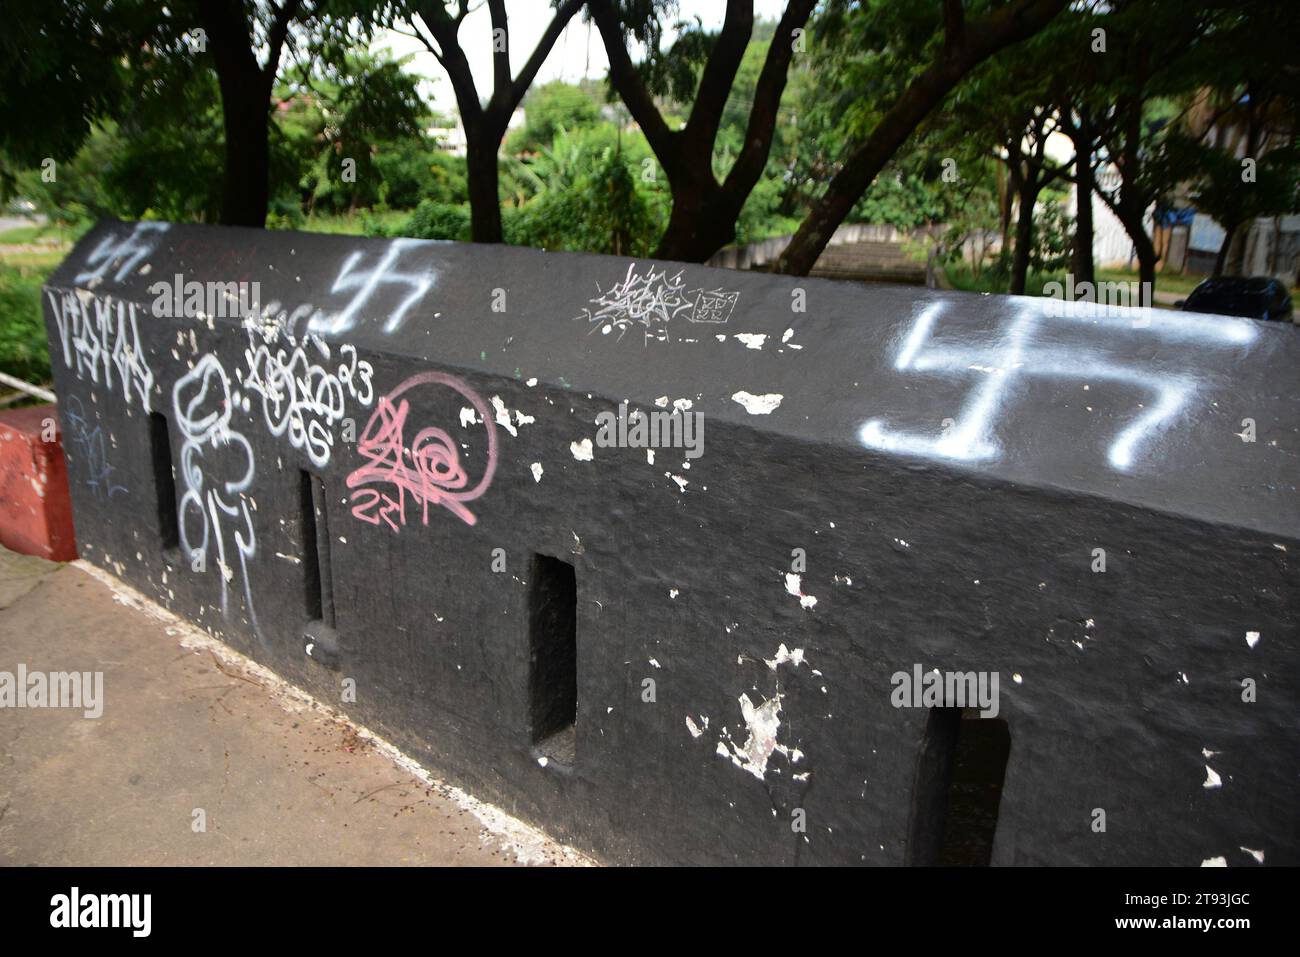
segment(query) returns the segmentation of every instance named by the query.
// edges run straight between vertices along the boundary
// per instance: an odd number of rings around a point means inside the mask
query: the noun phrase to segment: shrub
[[[23,267],[15,267],[0,262],[0,371],[34,383],[47,382],[50,378],[50,364],[45,326],[41,306],[41,286],[45,275],[45,271]]]

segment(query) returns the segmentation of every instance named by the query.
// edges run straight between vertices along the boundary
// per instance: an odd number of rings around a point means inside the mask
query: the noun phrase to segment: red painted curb
[[[77,557],[65,460],[61,446],[57,406],[49,404],[0,412],[0,544],[13,551],[57,561],[70,561]]]

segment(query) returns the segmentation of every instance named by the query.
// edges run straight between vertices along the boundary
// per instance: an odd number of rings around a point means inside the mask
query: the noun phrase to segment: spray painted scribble
[[[359,359],[354,345],[344,344],[338,347],[339,363],[331,364],[331,347],[319,337],[308,335],[300,341],[285,333],[286,346],[273,348],[280,335],[275,330],[263,335],[254,323],[246,323],[249,344],[244,353],[246,367],[240,374],[244,388],[260,396],[263,415],[271,434],[278,437],[287,435],[292,447],[305,451],[315,466],[322,467],[329,463],[334,442],[334,427],[346,415],[348,397],[361,406],[369,407],[373,400],[373,368],[370,363]]]
[[[203,556],[205,568],[213,557],[220,573],[223,615],[229,616],[229,585],[235,573],[230,561],[237,555],[250,621],[260,635],[253,602],[247,565],[256,555],[256,539],[246,494],[256,475],[254,456],[249,440],[232,426],[233,404],[228,375],[215,355],[206,353],[192,369],[177,380],[173,389],[173,413],[183,439],[179,471],[185,490],[179,502],[179,537],[185,561],[191,565],[197,556]]]
[[[1084,346],[1060,342],[1056,334],[1086,320],[1107,336],[1138,335],[1173,344],[1189,343],[1202,349],[1249,346],[1258,333],[1248,321],[1179,314],[1174,318],[1140,315],[1141,323],[1119,315],[1095,316],[1068,310],[1064,316],[1048,316],[1042,303],[1029,300],[1017,306],[1017,315],[984,344],[945,344],[935,329],[950,303],[938,301],[923,308],[899,346],[894,365],[897,370],[946,377],[982,377],[962,409],[939,435],[894,431],[878,418],[863,423],[858,436],[865,446],[895,453],[970,462],[996,460],[1003,452],[995,432],[1022,380],[1037,378],[1113,383],[1150,393],[1153,397],[1111,441],[1106,457],[1112,469],[1123,472],[1132,469],[1141,446],[1154,440],[1190,402],[1201,386],[1197,375],[1161,373],[1137,363],[1126,364],[1105,354],[1103,339]]]
[[[407,523],[406,507],[408,494],[421,508],[422,523],[428,525],[429,506],[442,506],[467,524],[474,525],[478,519],[465,504],[482,496],[490,485],[497,465],[496,427],[485,401],[462,380],[442,373],[428,372],[410,377],[387,396],[381,396],[358,444],[358,452],[367,462],[348,475],[354,517],[375,525],[385,522],[394,532]],[[445,430],[432,425],[419,429],[407,443],[406,428],[411,405],[405,396],[422,385],[451,389],[475,409],[487,435],[486,464],[481,478],[472,487],[457,444]]]
[[[597,286],[598,295],[590,300],[582,315],[592,327],[591,331],[607,334],[616,330],[620,341],[629,330],[640,327],[646,341],[668,341],[668,322],[679,317],[695,322],[726,323],[738,301],[739,293],[718,289],[707,290],[700,288],[688,289],[682,268],[670,274],[666,269],[650,265],[640,274],[634,261],[621,281],[604,290]]]
[[[693,310],[687,314],[686,318],[693,322],[722,324],[728,321],[739,299],[739,292],[731,292],[716,288],[712,290],[700,290]]]
[[[87,484],[95,498],[104,501],[111,500],[116,493],[127,492],[127,487],[117,484],[112,477],[115,468],[109,462],[106,437],[101,426],[97,425],[92,426],[87,418],[81,398],[75,395],[67,398],[64,402],[69,430],[69,436],[80,460],[85,462],[88,475]]]
[[[85,292],[64,292],[56,294],[53,290],[45,290],[59,334],[64,364],[80,378],[88,377],[95,385],[101,382],[111,390],[115,388],[114,370],[126,404],[130,406],[134,393],[146,412],[151,410],[150,394],[154,383],[154,375],[148,363],[140,334],[137,307],[132,303],[97,297]]]
[[[141,222],[135,224],[127,235],[110,235],[103,237],[86,257],[83,270],[76,275],[75,282],[79,284],[101,280],[111,272],[113,281],[120,282],[155,248],[159,239],[170,228],[170,224],[154,222]]]
[[[343,310],[334,314],[318,313],[311,320],[311,331],[329,335],[337,335],[353,329],[360,314],[380,287],[392,285],[406,286],[410,291],[397,307],[387,315],[383,328],[385,334],[400,330],[408,311],[434,286],[436,275],[431,265],[418,266],[412,271],[400,271],[396,268],[404,255],[412,250],[429,249],[429,243],[411,239],[396,239],[389,242],[385,251],[376,264],[368,268],[360,266],[366,253],[357,249],[347,257],[330,289],[331,293],[355,290],[355,294]]]

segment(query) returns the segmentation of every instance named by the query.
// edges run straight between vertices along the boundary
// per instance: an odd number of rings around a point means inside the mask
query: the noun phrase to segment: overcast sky
[[[603,45],[595,26],[584,22],[580,11],[572,19],[553,47],[537,78],[538,84],[558,79],[574,82],[584,77],[604,77],[608,65]],[[431,81],[422,85],[422,92],[438,111],[451,112],[455,107],[454,94],[435,58],[414,38],[390,32],[375,43],[376,48],[387,48],[397,57],[416,54],[407,66],[409,70]],[[510,38],[512,73],[516,75],[531,53],[553,15],[550,0],[506,0]],[[481,99],[490,94],[492,78],[490,15],[483,0],[472,0],[473,10],[462,24],[459,36],[474,75]],[[723,21],[726,0],[679,0],[680,19],[692,19],[698,16],[707,29],[718,29]],[[777,20],[784,7],[784,0],[755,0],[755,17]]]

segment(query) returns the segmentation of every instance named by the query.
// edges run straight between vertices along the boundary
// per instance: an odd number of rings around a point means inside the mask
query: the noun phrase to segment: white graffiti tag
[[[57,293],[47,289],[46,294],[58,328],[65,366],[73,370],[79,378],[89,377],[96,385],[102,381],[110,390],[115,388],[114,369],[128,407],[135,393],[146,412],[151,410],[150,394],[154,383],[154,375],[147,361],[139,330],[136,304],[96,297],[84,291]]]
[[[159,238],[170,228],[170,223],[142,222],[136,224],[127,235],[111,235],[103,237],[86,257],[83,270],[76,275],[75,282],[82,283],[103,279],[116,266],[112,279],[119,282],[126,277],[137,264],[154,249]]]
[[[939,435],[894,431],[878,418],[863,423],[858,436],[865,446],[896,453],[969,462],[997,460],[1003,452],[995,431],[1009,401],[1017,394],[1017,384],[1035,378],[1111,383],[1151,393],[1152,402],[1139,404],[1141,411],[1114,437],[1106,454],[1110,467],[1122,473],[1133,468],[1140,446],[1169,425],[1199,389],[1200,379],[1193,371],[1156,372],[1135,362],[1125,363],[1109,344],[1125,334],[1153,338],[1156,345],[1178,342],[1221,348],[1249,345],[1258,334],[1249,321],[1180,314],[1162,317],[1156,310],[1125,310],[1125,315],[1097,316],[1085,309],[1068,309],[1064,316],[1050,316],[1040,302],[1026,301],[1006,327],[980,344],[943,338],[935,330],[949,303],[939,301],[923,308],[899,346],[894,365],[896,370],[948,378],[977,376],[978,380],[961,410]],[[1067,338],[1082,331],[1093,337],[1085,345]]]
[[[237,554],[249,617],[256,633],[260,634],[250,588],[247,564],[256,554],[256,540],[246,494],[255,477],[254,455],[248,440],[231,426],[233,407],[228,376],[217,357],[208,353],[187,373],[176,381],[173,391],[173,409],[176,423],[184,440],[180,455],[180,472],[185,490],[179,503],[179,537],[185,561],[194,564],[202,555],[204,568],[213,556],[220,574],[223,616],[229,617],[229,585],[235,575],[231,562]]]
[[[335,335],[351,330],[355,325],[359,313],[381,286],[404,285],[410,288],[410,292],[395,309],[388,313],[383,329],[385,333],[391,333],[401,328],[409,309],[431,289],[435,282],[435,274],[431,266],[411,272],[400,272],[394,268],[407,250],[428,248],[428,242],[410,239],[397,239],[391,241],[376,265],[370,268],[358,268],[365,252],[359,250],[351,253],[344,262],[330,290],[331,294],[349,290],[357,291],[343,310],[335,314],[317,313],[311,320],[312,331],[330,335]]]
[[[636,262],[630,264],[623,279],[604,291],[598,287],[598,295],[590,300],[582,315],[592,326],[591,332],[600,331],[603,335],[617,330],[619,340],[631,329],[640,325],[646,340],[668,341],[668,323],[679,316],[693,322],[726,323],[736,304],[740,293],[721,290],[687,289],[683,269],[671,274],[665,269],[649,265],[643,275],[637,272]]]
[[[334,366],[329,365],[331,347],[319,337],[308,335],[300,342],[286,334],[286,345],[274,348],[279,334],[262,335],[253,323],[245,323],[250,341],[245,353],[246,369],[240,372],[243,387],[261,396],[262,411],[268,428],[276,437],[287,435],[293,447],[304,450],[315,466],[322,467],[329,462],[334,441],[334,426],[345,416],[348,396],[361,406],[369,406],[373,400],[373,368],[370,363],[359,359],[354,345],[342,344],[338,350],[340,361]]]

